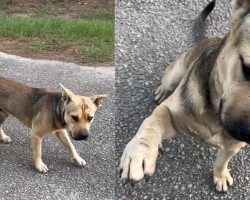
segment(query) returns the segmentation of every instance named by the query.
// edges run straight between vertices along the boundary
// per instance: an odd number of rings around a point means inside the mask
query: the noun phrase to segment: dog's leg
[[[68,150],[72,158],[75,162],[77,165],[81,166],[85,166],[86,164],[85,160],[80,157],[77,152],[74,146],[70,140],[70,139],[66,130],[63,130],[56,132],[56,135],[63,144]]]
[[[42,173],[46,173],[48,170],[47,166],[43,163],[42,158],[42,145],[43,137],[36,133],[37,132],[32,131],[31,136],[31,141],[33,149],[33,158],[35,166],[35,167],[38,171]]]
[[[2,141],[2,142],[7,144],[12,142],[11,138],[7,135],[5,134],[2,128],[4,121],[8,118],[8,114],[0,109],[0,141]]]
[[[123,183],[130,181],[132,182],[141,180],[145,176],[146,180],[148,179],[149,175],[153,175],[155,171],[156,163],[158,152],[161,147],[162,138],[166,139],[172,137],[176,133],[173,128],[172,123],[170,111],[166,105],[161,104],[154,110],[151,116],[144,120],[137,133],[131,141],[127,144],[120,161],[120,168],[121,178],[123,179]]]
[[[228,190],[228,186],[230,186],[233,184],[233,180],[227,167],[230,160],[240,149],[230,150],[223,149],[219,149],[217,155],[217,157],[215,161],[213,171],[214,175],[213,176],[214,182],[216,185],[216,190],[220,192],[225,192]]]
[[[174,61],[168,66],[167,67],[165,71],[161,81],[161,85],[158,88],[155,93],[155,101],[157,101],[159,103],[163,102],[166,99],[170,96],[179,84],[184,75],[187,70],[187,68],[185,64],[185,58],[187,53],[183,53]]]

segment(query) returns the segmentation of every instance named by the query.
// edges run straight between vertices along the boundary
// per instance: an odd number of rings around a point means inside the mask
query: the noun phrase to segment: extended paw
[[[73,158],[74,162],[79,166],[85,166],[86,165],[86,161],[79,156],[75,156],[77,157]]]
[[[162,103],[163,101],[169,97],[172,92],[172,91],[166,88],[165,87],[164,85],[160,85],[156,91],[155,94],[155,101],[159,102],[157,103]]]
[[[214,182],[216,185],[216,190],[220,192],[226,192],[228,190],[228,186],[231,186],[233,183],[233,179],[230,174],[228,170],[226,172],[222,173],[220,174],[222,175],[218,175],[214,174],[213,180],[214,178]]]
[[[46,165],[42,162],[39,162],[35,164],[35,168],[41,173],[47,173],[48,171],[48,169]]]
[[[0,141],[6,144],[8,144],[12,142],[11,138],[9,136],[5,135],[5,136],[0,138]]]
[[[146,181],[148,181],[149,177],[153,175],[155,171],[157,155],[158,155],[158,149],[159,145],[157,144],[152,144],[150,141],[138,139],[134,139],[127,145],[124,151],[120,161],[120,176],[122,180],[124,186],[127,182],[131,182],[132,187],[136,181],[137,182],[143,178],[144,176]]]

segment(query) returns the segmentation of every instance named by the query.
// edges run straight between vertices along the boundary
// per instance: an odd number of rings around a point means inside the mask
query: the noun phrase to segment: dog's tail
[[[215,6],[216,0],[213,0],[206,6],[197,18],[194,23],[193,30],[193,32],[194,42],[198,42],[205,38],[205,23],[206,19],[211,12],[214,8]]]

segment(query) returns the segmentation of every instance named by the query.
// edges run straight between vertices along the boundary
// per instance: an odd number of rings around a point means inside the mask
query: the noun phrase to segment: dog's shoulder
[[[185,111],[186,112],[194,116],[202,110],[207,110],[211,106],[210,87],[209,83],[210,75],[213,69],[216,65],[216,60],[220,52],[220,50],[223,44],[223,38],[212,38],[203,41],[194,47],[191,53],[193,58],[190,62],[190,69],[181,87],[180,96],[181,101]]]

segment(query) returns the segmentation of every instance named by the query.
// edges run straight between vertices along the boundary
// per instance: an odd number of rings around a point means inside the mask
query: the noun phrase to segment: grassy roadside
[[[5,16],[0,17],[0,37],[17,40],[20,39],[33,39],[35,42],[31,44],[29,50],[32,51],[54,51],[65,48],[74,49],[80,58],[82,63],[101,62],[111,61],[113,59],[114,45],[114,20],[110,18],[103,20],[100,16],[90,19],[70,19],[59,17],[52,17],[48,16],[44,17],[34,17],[30,18],[24,17]]]

